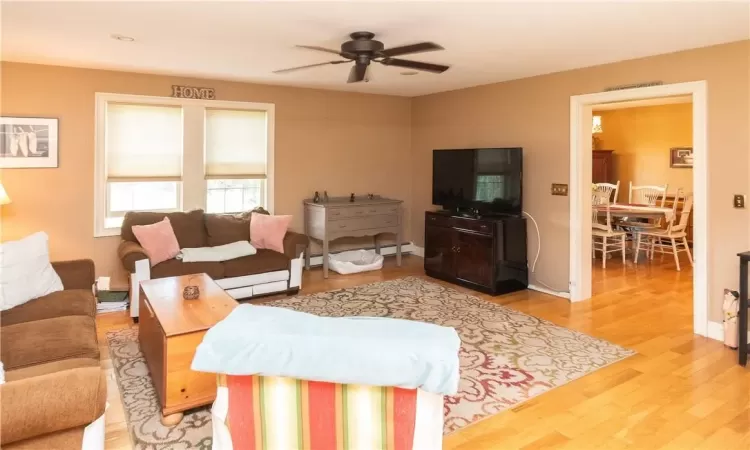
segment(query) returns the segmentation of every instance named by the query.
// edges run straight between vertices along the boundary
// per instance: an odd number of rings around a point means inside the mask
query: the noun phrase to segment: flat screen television
[[[433,150],[433,170],[432,203],[451,210],[462,210],[482,214],[522,214],[522,171],[523,153],[522,148],[480,148],[478,149],[447,149]]]

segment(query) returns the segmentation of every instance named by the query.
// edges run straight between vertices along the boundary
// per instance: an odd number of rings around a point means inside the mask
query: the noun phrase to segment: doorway
[[[707,184],[707,130],[706,81],[692,82],[596,93],[571,97],[570,162],[570,287],[571,301],[582,301],[592,297],[592,245],[591,241],[592,215],[591,193],[593,164],[592,141],[593,110],[597,105],[627,102],[640,102],[667,97],[689,96],[692,102],[693,188],[694,207],[693,212],[693,257],[695,261],[693,272],[693,329],[696,334],[708,335],[708,287],[707,240],[708,232],[707,215],[708,207]]]

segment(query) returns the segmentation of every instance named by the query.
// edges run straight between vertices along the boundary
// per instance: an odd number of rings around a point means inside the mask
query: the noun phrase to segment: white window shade
[[[207,109],[205,124],[205,174],[207,179],[228,178],[237,178],[254,179],[266,178],[267,162],[267,116],[265,111],[229,110]]]
[[[182,150],[183,146],[182,107],[140,105],[130,104],[108,103],[106,114],[106,172],[108,181],[157,181],[180,180],[182,173]]]

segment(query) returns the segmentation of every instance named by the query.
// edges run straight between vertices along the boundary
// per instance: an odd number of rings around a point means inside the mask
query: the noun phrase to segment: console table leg
[[[323,260],[323,274],[324,278],[328,278],[328,261],[329,243],[327,238],[323,238],[323,250],[322,254]]]
[[[401,267],[402,261],[402,238],[401,233],[397,233],[396,254],[396,258],[397,266]]]
[[[740,272],[739,307],[738,322],[739,344],[738,348],[739,358],[739,364],[746,367],[748,354],[748,343],[747,339],[748,331],[748,262],[745,260],[740,260]]]

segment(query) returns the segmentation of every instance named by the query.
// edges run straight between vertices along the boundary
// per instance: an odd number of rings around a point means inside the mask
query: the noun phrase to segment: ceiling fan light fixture
[[[399,73],[401,74],[399,75],[408,76],[412,76],[417,75],[420,73],[416,71],[403,71]]]

